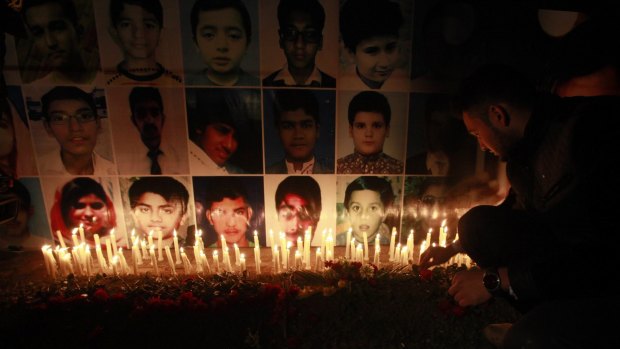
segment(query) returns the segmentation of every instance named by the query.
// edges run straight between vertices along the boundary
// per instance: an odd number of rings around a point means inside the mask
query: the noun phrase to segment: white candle
[[[367,232],[365,231],[363,231],[363,235],[364,253],[364,261],[368,261],[369,259],[369,252]]]
[[[363,247],[362,243],[361,243],[357,245],[356,252],[356,256],[355,260],[361,262],[363,261],[363,257],[364,253],[363,251]]]
[[[172,274],[175,275],[176,275],[176,270],[175,266],[169,246],[165,246],[165,250],[168,263]]]
[[[209,273],[212,273],[211,268],[205,253],[203,252],[205,251],[200,251],[200,256],[202,267],[207,269],[205,270]]]
[[[279,273],[280,271],[280,256],[279,258],[280,251],[277,247],[277,245],[274,246],[276,247],[273,251],[273,258],[272,269],[274,273]]]
[[[254,249],[255,265],[256,273],[257,275],[261,274],[261,262],[260,253],[260,249],[259,247],[255,247]]]
[[[346,234],[346,240],[345,255],[345,259],[350,259],[351,257],[351,244],[350,244],[352,232],[352,228],[350,226]]]
[[[305,231],[304,240],[305,238],[304,247],[304,257],[305,269],[310,270],[311,268],[311,258],[310,254],[311,254],[310,250],[311,246],[311,229],[309,228]]]
[[[244,272],[246,271],[246,263],[245,254],[242,253],[240,256],[240,263],[241,271]]]
[[[163,243],[162,238],[163,238],[161,229],[159,229],[157,230],[157,234],[158,242],[157,240],[158,252],[158,261],[163,261]]]
[[[140,245],[142,250],[142,257],[143,255],[146,260],[149,255],[147,248],[147,244],[146,240],[138,240],[140,241]],[[149,258],[150,260],[150,257],[148,257]]]
[[[214,264],[215,271],[218,272],[220,271],[219,260],[218,254],[218,250],[214,250],[212,254],[212,256]]]
[[[401,242],[397,243],[395,250],[395,255],[393,261],[393,262],[398,263],[400,263],[401,259],[400,255],[401,253],[401,245],[400,243]]]
[[[80,241],[83,243],[86,243],[84,230],[83,226],[83,222],[82,224],[81,222],[78,229],[80,237]]]
[[[177,235],[176,228],[173,233],[173,241],[175,252],[176,264],[180,264],[181,262],[179,247],[179,243]]]
[[[375,265],[379,266],[380,262],[381,246],[378,242],[375,245],[375,250],[374,259],[373,261]]]
[[[260,249],[260,245],[258,235],[258,233],[255,229],[253,234],[254,238],[254,245],[255,247],[259,247]]]
[[[109,239],[111,242],[114,256],[118,254],[117,241],[116,243],[115,228],[111,229]]]
[[[155,274],[158,278],[160,275],[159,269],[158,265],[157,260],[155,253],[155,246],[152,245],[150,248],[150,253],[151,261],[154,267],[155,271]]]
[[[409,236],[408,236],[406,244],[408,253],[409,254],[408,259],[412,259],[413,258],[414,246],[414,230],[412,229],[411,228],[410,232]]]
[[[77,228],[74,228],[72,231],[72,240],[74,247],[76,247],[80,245],[77,235]]]
[[[390,242],[389,253],[389,260],[391,263],[394,259],[394,253],[396,236],[397,232],[395,226],[392,230],[391,238]]]
[[[296,269],[300,269],[302,265],[302,257],[301,252],[298,248],[295,252],[295,263],[294,268]]]
[[[41,249],[43,255],[46,268],[48,275],[50,276],[52,275],[50,263],[49,258],[47,252],[46,252],[49,247],[48,245],[44,245]]]
[[[240,266],[240,251],[238,246],[235,242],[233,245],[235,254],[235,264],[236,266]]]
[[[323,268],[321,268],[322,264],[322,255],[321,248],[319,247],[317,247],[315,255],[315,267],[317,271],[319,271]]]
[[[65,242],[61,232],[62,231],[58,230],[56,231],[60,245],[62,248],[66,248]],[[99,237],[96,235],[95,235],[95,236]]]
[[[106,239],[106,250],[108,258],[108,261],[111,261],[114,255],[112,249],[110,239],[108,239],[110,238]]]
[[[427,248],[431,246],[432,233],[433,229],[431,228],[429,228],[426,239],[426,244]]]

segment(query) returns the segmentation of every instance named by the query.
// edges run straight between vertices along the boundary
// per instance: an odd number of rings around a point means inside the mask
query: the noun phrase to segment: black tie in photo
[[[153,174],[162,174],[162,171],[159,163],[157,159],[158,157],[162,152],[158,149],[154,150],[150,150],[147,154],[148,156],[151,160],[151,168],[150,173]]]

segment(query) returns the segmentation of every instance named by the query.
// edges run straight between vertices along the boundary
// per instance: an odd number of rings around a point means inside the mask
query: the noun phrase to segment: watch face
[[[498,290],[500,286],[500,280],[499,275],[495,272],[486,272],[483,277],[483,283],[486,289],[492,292]]]

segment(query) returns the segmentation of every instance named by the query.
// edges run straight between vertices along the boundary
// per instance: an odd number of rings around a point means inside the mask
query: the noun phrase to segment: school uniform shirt
[[[329,75],[321,71],[315,66],[313,71],[303,84],[298,84],[290,73],[286,63],[283,68],[272,73],[263,80],[263,86],[297,86],[320,87],[336,87],[336,80]]]
[[[355,152],[337,160],[337,173],[341,174],[403,174],[403,162],[392,157],[382,152],[377,154],[369,155],[365,155]]]
[[[188,142],[189,148],[189,157],[191,173],[195,175],[223,175],[241,173],[245,173],[242,169],[230,164],[226,164],[222,166],[217,165],[201,148],[191,141]]]
[[[152,161],[148,156],[149,149],[141,143],[143,146],[138,146],[138,150],[117,157],[119,172],[122,174],[132,174],[139,175],[150,174]],[[175,147],[163,141],[159,147],[160,153],[157,159],[163,174],[189,174],[189,169],[186,154],[181,154]]]
[[[67,171],[61,159],[61,152],[53,152],[41,156],[38,158],[39,172],[42,175],[65,175],[72,176],[72,174]],[[94,171],[91,175],[117,175],[117,169],[115,164],[93,151],[92,156]]]

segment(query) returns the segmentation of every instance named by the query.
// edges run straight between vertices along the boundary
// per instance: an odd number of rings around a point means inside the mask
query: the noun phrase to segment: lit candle
[[[317,271],[320,271],[321,269],[322,259],[322,255],[321,248],[319,247],[317,247],[315,255],[315,266]]]
[[[235,264],[236,266],[240,266],[240,251],[238,246],[237,243],[235,243],[233,244],[235,255]]]
[[[218,272],[220,271],[219,261],[218,250],[214,250],[212,254],[212,256],[214,264],[215,271]]]
[[[78,229],[80,237],[80,241],[83,243],[86,243],[85,238],[84,228],[83,227],[83,223],[80,223],[80,224]]]
[[[378,242],[378,240],[376,240],[375,246],[374,263],[374,264],[378,266],[380,263],[381,246]]]
[[[176,275],[176,270],[175,266],[169,246],[165,246],[165,250],[168,263],[172,274],[175,275]]]
[[[302,251],[303,251],[303,241],[301,236],[298,236],[297,241],[297,250]]]
[[[155,246],[153,245],[151,245],[150,249],[150,253],[151,261],[154,267],[156,276],[159,277],[160,275],[159,269],[156,256],[155,253]]]
[[[352,228],[350,226],[346,234],[346,240],[345,255],[345,259],[350,259],[351,257],[351,244],[350,244],[352,232]]]
[[[274,234],[272,228],[271,230],[270,228],[268,237],[269,241],[269,246],[273,248],[273,247],[275,244],[274,238]]]
[[[408,236],[406,244],[408,253],[409,254],[408,259],[412,259],[413,258],[414,246],[414,230],[412,229],[411,228],[410,232],[409,236]]]
[[[200,252],[201,263],[204,269],[206,267],[207,272],[209,273],[213,272],[211,270],[211,268],[205,253],[203,252],[205,251],[200,251]]]
[[[74,247],[76,247],[80,245],[77,234],[77,228],[74,228],[72,231],[72,240]]]
[[[280,251],[277,247],[277,245],[274,245],[275,247],[273,251],[273,256],[272,271],[275,273],[279,273],[280,271],[280,256],[279,258]]]
[[[43,255],[46,268],[47,271],[50,276],[52,275],[50,263],[48,255],[46,251],[49,247],[48,245],[44,245],[41,249]]]
[[[112,271],[114,275],[118,275],[118,268],[119,260],[118,256],[115,255],[111,260],[111,263]]]
[[[173,241],[175,252],[175,256],[176,264],[180,264],[181,262],[179,247],[179,243],[177,235],[176,228],[173,233]]]
[[[426,239],[426,246],[429,247],[431,246],[432,233],[433,229],[431,228],[429,228]]]
[[[294,268],[296,269],[300,269],[302,264],[302,257],[301,252],[298,248],[295,252],[295,263]]]
[[[241,271],[244,272],[246,271],[246,263],[245,254],[243,253],[241,254],[240,255],[240,263]]]
[[[369,251],[367,233],[366,231],[363,231],[363,235],[364,253],[364,261],[368,261],[369,259]]]
[[[361,262],[363,261],[364,255],[363,247],[362,243],[361,243],[357,245],[356,252],[356,256],[355,260]]]
[[[223,258],[227,271],[232,272],[233,270],[230,260],[229,250],[227,246],[226,247],[223,254]]]
[[[395,227],[393,227],[391,237],[389,251],[389,260],[391,263],[394,259],[394,253],[396,236],[397,232]]]
[[[111,229],[109,239],[111,242],[112,247],[113,251],[113,254],[116,255],[118,254],[117,241],[116,243],[115,228]]]
[[[310,254],[311,254],[310,250],[311,246],[311,238],[312,232],[311,234],[311,229],[310,227],[305,231],[304,240],[305,238],[304,247],[304,257],[305,269],[310,270],[311,268],[311,258]]]
[[[108,261],[111,261],[114,255],[113,256],[113,251],[112,251],[110,239],[108,239],[110,238],[106,239],[106,250],[108,258]]]
[[[142,256],[144,256],[144,259],[147,259],[148,254],[149,256],[147,249],[147,245],[146,240],[138,240],[140,241],[140,245],[142,250]],[[149,258],[150,260],[150,257]]]
[[[257,275],[261,274],[261,263],[260,252],[260,248],[255,246],[254,250],[255,264],[256,273]]]
[[[202,271],[202,267],[201,263],[202,261],[200,257],[200,246],[198,242],[199,241],[195,241],[194,248],[194,255],[196,266],[197,272],[201,272]]]
[[[258,235],[257,229],[256,231],[255,229],[253,234],[254,238],[254,245],[255,247],[259,247],[260,248],[259,240]]]
[[[58,230],[56,231],[58,238],[59,242],[62,248],[66,248],[65,242],[61,232],[62,231]],[[96,236],[98,237],[97,234]]]
[[[395,254],[393,262],[398,263],[402,262],[401,261],[401,246],[400,242],[398,243],[397,244],[395,250]]]
[[[158,242],[157,240],[158,252],[158,261],[163,261],[163,243],[162,238],[163,238],[161,229],[159,229],[157,230],[157,234]]]

